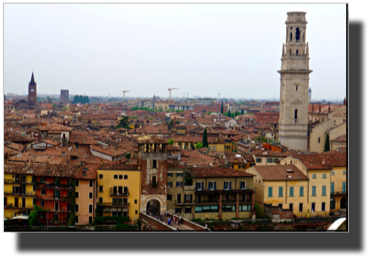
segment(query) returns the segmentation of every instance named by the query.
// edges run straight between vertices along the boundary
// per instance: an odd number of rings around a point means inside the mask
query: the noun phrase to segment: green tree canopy
[[[37,225],[38,221],[38,214],[41,210],[41,208],[36,205],[38,204],[35,204],[34,207],[33,211],[29,214],[28,218],[29,226],[33,226]]]
[[[168,142],[169,145],[173,145],[174,142],[173,139],[170,139]]]
[[[196,145],[196,149],[201,149],[202,147],[202,143],[198,142]]]
[[[224,111],[223,103],[222,101],[221,108],[221,112],[223,115]]]
[[[228,113],[228,117],[231,117],[231,114],[229,109]]]
[[[203,134],[203,138],[202,147],[208,147],[208,143],[207,136],[208,138],[207,129],[205,129]]]
[[[128,116],[123,116],[121,120],[120,120],[118,125],[114,127],[114,129],[123,128],[130,129],[130,125],[129,127],[130,124]]]

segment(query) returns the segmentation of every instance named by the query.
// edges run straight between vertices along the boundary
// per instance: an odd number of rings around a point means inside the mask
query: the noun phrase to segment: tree
[[[123,116],[121,120],[120,120],[118,125],[114,127],[115,129],[122,128],[130,129],[130,125],[129,127],[130,124],[128,116]]]
[[[236,113],[235,116],[238,116],[238,111],[236,109]]]
[[[56,105],[54,103],[53,105],[53,109],[55,109]]]
[[[255,204],[254,207],[256,213],[256,217],[263,217],[263,215],[264,211],[262,209],[259,205]]]
[[[224,111],[223,103],[222,101],[221,108],[221,112],[223,115]]]
[[[324,152],[330,151],[330,145],[329,134],[327,134],[325,143],[324,148]]]
[[[229,109],[228,113],[228,117],[231,117],[231,114]]]
[[[241,115],[245,114],[244,113],[244,110],[241,110]]]
[[[208,147],[208,142],[207,138],[208,136],[207,132],[207,129],[205,129],[203,135],[202,147]]]
[[[173,145],[174,142],[173,139],[170,139],[168,142],[169,145]]]
[[[62,111],[64,111],[68,110],[68,106],[63,106],[62,109]]]
[[[137,116],[131,116],[132,119],[137,119]]]
[[[33,211],[29,214],[28,218],[29,226],[33,226],[37,225],[38,221],[38,214],[41,210],[41,208],[36,205],[38,204],[35,204],[34,207]]]
[[[202,147],[202,143],[198,142],[196,145],[196,149],[201,149]]]

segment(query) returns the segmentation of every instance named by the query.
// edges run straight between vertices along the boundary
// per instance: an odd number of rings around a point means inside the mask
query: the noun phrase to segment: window
[[[177,177],[183,177],[183,173],[177,173]]]
[[[318,143],[320,143],[320,137],[318,137]]]
[[[182,182],[176,182],[176,187],[182,187]]]
[[[326,174],[323,174],[323,179],[326,179]]]
[[[331,192],[333,195],[334,191],[334,182],[331,182]]]
[[[139,211],[135,210],[135,214],[138,214],[138,212]]]
[[[333,171],[332,170],[331,175],[335,175],[335,171]]]
[[[137,204],[137,199],[136,200],[135,198],[134,203]]]
[[[196,185],[196,190],[203,190],[203,182],[197,182]]]
[[[273,163],[273,159],[272,158],[268,158],[267,161],[269,163]]]
[[[325,202],[322,202],[321,209],[321,211],[325,211]]]
[[[175,214],[181,214],[181,208],[175,208]]]
[[[114,179],[118,179],[118,175],[114,175]]]
[[[343,174],[344,175],[346,175],[346,171],[344,169]]]
[[[262,158],[256,158],[256,163],[262,163]]]
[[[292,210],[293,210],[293,204],[291,202],[289,205],[289,209]]]
[[[279,187],[279,197],[283,197],[283,187]]]
[[[79,180],[76,180],[75,183],[76,187],[79,187]]]
[[[170,201],[172,201],[172,195],[170,194],[167,195],[167,200]]]
[[[89,221],[90,225],[92,222],[92,218],[93,217],[89,216]]]
[[[240,188],[241,190],[245,190],[246,188],[246,182],[245,181],[241,181],[240,184]]]
[[[79,192],[75,192],[75,198],[79,198]]]
[[[322,196],[326,196],[326,186],[322,186]]]
[[[128,175],[124,175],[124,180],[127,180],[128,179]]]
[[[268,197],[272,197],[272,187],[268,187]]]
[[[172,182],[167,182],[167,186],[170,187],[172,187]]]
[[[300,203],[299,206],[299,212],[303,212],[303,203]]]
[[[119,175],[119,179],[123,179],[123,175]]]
[[[153,160],[152,165],[153,170],[154,169],[157,168],[157,160]]]
[[[193,199],[192,198],[192,194],[186,194],[184,195],[185,201],[185,203],[192,203]]]
[[[300,187],[300,191],[299,196],[302,197],[304,196],[304,187]]]
[[[225,180],[224,185],[224,190],[230,190],[231,188],[231,182],[226,182]]]
[[[45,201],[42,200],[41,203],[41,207],[44,207],[45,205]]]
[[[77,203],[75,206],[75,212],[79,212],[79,205]]]
[[[185,214],[191,214],[191,208],[185,208]]]
[[[33,191],[36,191],[36,185],[33,185]]]
[[[296,55],[298,55],[298,50],[296,50]],[[296,85],[296,89],[297,91],[297,87]]]
[[[311,207],[312,212],[315,212],[315,203],[313,203],[312,202]]]
[[[46,194],[46,190],[45,189],[41,189],[41,196],[45,196]]]
[[[93,197],[93,193],[91,192],[89,192],[89,199],[92,199]]]
[[[250,212],[251,210],[251,205],[239,205],[239,211],[242,212]]]
[[[316,196],[316,186],[312,186],[312,196]]]
[[[216,182],[209,182],[209,190],[215,190],[215,188]]]
[[[222,212],[235,212],[236,210],[236,206],[234,205],[223,205],[222,208]]]
[[[313,177],[311,178],[316,179],[316,174],[313,174]]]
[[[99,203],[103,203],[103,198],[101,196],[99,199]]]
[[[94,209],[92,207],[94,206],[90,205],[89,206],[89,213],[92,213],[92,209]]]
[[[289,187],[289,197],[294,197],[294,187]]]
[[[103,186],[99,186],[99,192],[103,192]]]
[[[346,182],[342,182],[342,192],[345,193],[346,193]]]
[[[173,177],[173,173],[167,173],[167,177]]]

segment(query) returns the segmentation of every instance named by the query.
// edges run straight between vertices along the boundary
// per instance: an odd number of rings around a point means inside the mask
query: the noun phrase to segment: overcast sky
[[[313,92],[313,99],[344,99],[346,91],[346,6],[342,4],[309,4],[303,5],[267,4],[4,4],[4,93],[26,94],[33,70],[37,84],[37,93],[59,95],[61,89],[69,89],[70,94],[83,94],[91,96],[122,96],[122,90],[130,90],[129,96],[137,97],[168,96],[168,87],[177,87],[181,89],[172,92],[174,96],[185,96],[217,97],[219,92],[225,98],[280,99],[280,76],[277,72],[281,66],[282,45],[285,41],[285,23],[288,11],[305,11],[307,20],[307,40],[310,50],[310,86]]]

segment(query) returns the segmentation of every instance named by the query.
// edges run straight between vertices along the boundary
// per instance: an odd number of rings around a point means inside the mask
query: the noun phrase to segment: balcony
[[[219,193],[223,193],[227,192],[231,193],[248,192],[250,193],[253,192],[253,188],[248,186],[243,187],[245,188],[233,189],[220,189],[220,190],[216,188],[212,189],[202,189],[196,188],[195,191],[197,192],[201,192],[206,194]]]
[[[128,190],[123,192],[114,192],[112,188],[110,188],[110,196],[113,197],[127,197],[129,196],[129,192]]]
[[[219,199],[206,199],[208,200],[204,200],[198,201],[200,200],[195,200],[195,203],[198,204],[219,204]]]
[[[177,202],[179,201],[175,200],[175,204],[178,205],[194,205],[195,201],[187,200],[188,201],[183,201]]]
[[[11,184],[15,183],[15,180],[13,179],[4,179],[4,184]]]
[[[71,197],[67,196],[54,196],[50,197],[38,196],[37,198],[38,200],[53,201],[70,201],[71,199]]]
[[[113,208],[125,208],[129,207],[130,203],[123,203],[125,204],[121,203],[99,203],[98,202],[99,206]]]
[[[4,195],[10,195],[23,196],[27,196],[31,197],[36,196],[36,193],[34,192],[24,192],[18,191],[20,192],[12,191],[4,191]]]
[[[38,189],[47,189],[64,190],[73,190],[73,188],[72,186],[63,184],[59,185],[50,184],[42,183],[38,183],[37,186]]]

